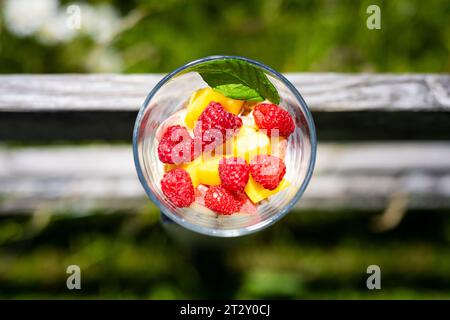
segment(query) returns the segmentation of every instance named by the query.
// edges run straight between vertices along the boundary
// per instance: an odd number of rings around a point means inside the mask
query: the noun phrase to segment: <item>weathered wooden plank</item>
[[[358,143],[332,144],[320,144],[315,174],[304,196],[297,206],[301,209],[367,209],[381,210],[387,206],[392,197],[400,196],[406,199],[408,208],[420,209],[441,208],[450,208],[450,143],[380,143],[362,144]],[[81,147],[0,148],[0,212],[20,212],[56,210],[79,210],[83,212],[89,209],[138,209],[149,203],[137,178],[132,159],[131,148],[127,146],[94,145]]]
[[[319,140],[405,139],[434,139],[445,140],[450,139],[450,75],[431,75],[411,74],[401,75],[379,74],[288,74],[287,76],[301,92],[312,110],[318,130]],[[136,113],[148,93],[162,75],[0,75],[0,140],[84,140],[88,139],[129,140],[131,136]]]
[[[370,110],[401,111],[450,111],[450,75],[407,74],[403,75],[383,74],[351,74],[309,73],[299,74],[291,73],[286,76],[298,88],[314,111],[366,111]],[[137,111],[145,97],[154,85],[161,79],[163,75],[107,75],[0,75],[0,111],[67,111],[72,110]]]

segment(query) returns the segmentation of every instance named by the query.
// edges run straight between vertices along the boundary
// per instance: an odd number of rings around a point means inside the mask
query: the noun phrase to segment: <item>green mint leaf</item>
[[[214,87],[214,90],[218,92],[227,97],[234,99],[250,101],[263,101],[264,99],[257,91],[244,85],[240,84],[224,84],[226,85],[221,85]]]
[[[199,65],[193,66],[188,70],[198,72],[203,79],[208,85],[222,93],[226,96],[234,99],[247,100],[246,97],[250,96],[255,101],[262,101],[259,99],[266,99],[278,105],[280,101],[279,94],[264,72],[259,68],[245,61],[237,59],[219,59],[205,62]],[[227,88],[223,86],[228,85]]]

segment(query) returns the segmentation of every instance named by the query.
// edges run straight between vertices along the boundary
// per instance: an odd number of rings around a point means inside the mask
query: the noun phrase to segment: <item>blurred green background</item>
[[[0,298],[135,298],[164,299],[187,298],[231,298],[362,299],[417,299],[450,298],[450,212],[409,212],[397,228],[383,233],[373,233],[373,219],[377,212],[293,212],[274,226],[258,234],[238,239],[215,242],[209,239],[199,246],[199,240],[189,241],[182,235],[175,236],[164,229],[159,221],[159,212],[152,205],[139,212],[88,212],[81,217],[66,213],[50,216],[41,215],[0,217]],[[66,267],[76,263],[81,269],[81,290],[66,290]],[[368,290],[366,286],[367,267],[373,264],[381,267],[381,290]]]
[[[410,211],[397,228],[381,233],[372,231],[373,218],[382,212],[327,211],[294,212],[271,228],[255,235],[207,247],[187,242],[172,236],[160,225],[158,209],[151,205],[138,212],[66,212],[26,213],[19,215],[0,215],[0,298],[329,298],[450,298],[450,212]],[[96,72],[147,73],[165,73],[191,60],[214,54],[236,54],[259,60],[282,72],[449,72],[450,68],[450,4],[449,0],[333,1],[255,0],[243,1],[170,0],[100,1],[78,2],[82,14],[80,29],[66,28],[68,1],[46,0],[33,1],[5,0],[1,2],[0,73],[92,73]],[[66,266],[77,263],[82,269],[82,291],[69,291],[66,287]],[[366,287],[366,268],[373,263],[382,267],[382,291],[369,291]],[[366,7],[375,3],[381,7],[381,30],[366,29]]]
[[[450,2],[446,0],[403,0],[389,1],[321,0],[249,0],[243,1],[171,0],[98,1],[78,2],[81,12],[80,28],[71,30],[65,26],[68,18],[67,5],[73,1],[41,0],[32,1],[18,0],[5,0],[2,9],[0,67],[1,73],[106,72],[168,72],[194,59],[217,54],[236,54],[256,59],[282,72],[306,71],[371,72],[448,72],[450,68],[449,52],[450,48]],[[381,8],[381,30],[370,30],[366,27],[367,7],[373,3]]]

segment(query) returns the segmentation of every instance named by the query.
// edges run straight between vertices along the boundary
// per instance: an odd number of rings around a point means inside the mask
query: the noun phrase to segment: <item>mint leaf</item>
[[[245,61],[237,59],[219,59],[205,62],[199,65],[194,66],[188,69],[188,71],[197,71],[203,79],[208,85],[227,96],[234,99],[260,101],[266,99],[276,104],[280,103],[280,97],[275,87],[269,80],[265,73],[259,68]]]
[[[244,85],[240,84],[224,84],[226,85],[221,85],[214,87],[214,90],[217,91],[223,95],[230,98],[235,99],[251,101],[263,101],[264,99],[257,91]]]

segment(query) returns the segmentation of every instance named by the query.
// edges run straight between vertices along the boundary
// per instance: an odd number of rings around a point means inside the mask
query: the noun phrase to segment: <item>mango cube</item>
[[[228,151],[231,147],[231,152],[234,156],[243,158],[249,163],[256,155],[263,154],[271,154],[270,138],[264,133],[258,131],[251,127],[246,126],[242,126],[240,129],[238,134],[232,139],[231,143],[227,143],[226,147]]]
[[[185,120],[186,125],[190,128],[194,128],[196,122],[200,115],[212,100],[219,103],[224,107],[225,110],[234,114],[239,114],[244,101],[228,98],[218,92],[214,91],[211,87],[207,87],[197,91],[193,93],[188,104]]]
[[[201,163],[197,165],[197,175],[199,183],[207,185],[220,185],[221,182],[218,169],[219,162],[224,156],[217,156],[207,159],[203,160]]]
[[[175,168],[181,168],[187,171],[189,174],[191,178],[194,187],[197,187],[200,183],[198,176],[197,167],[201,162],[201,158],[198,158],[193,161],[192,162],[179,165],[170,164],[166,164],[165,167],[165,172],[167,172]]]
[[[165,172],[169,171],[174,168],[181,168],[186,170],[189,174],[193,184],[196,188],[199,184],[210,185],[220,185],[221,182],[218,169],[219,162],[223,157],[221,154],[220,156],[208,157],[200,157],[189,163],[178,165],[169,165],[171,164],[165,166]]]
[[[198,175],[197,167],[195,164],[191,163],[183,165],[185,166],[185,170],[189,173],[190,176],[194,187],[197,187],[200,183]]]
[[[250,176],[247,184],[244,190],[247,195],[253,203],[256,203],[273,195],[289,187],[290,183],[285,179],[282,180],[276,189],[272,190],[265,189],[265,188],[258,183]]]

